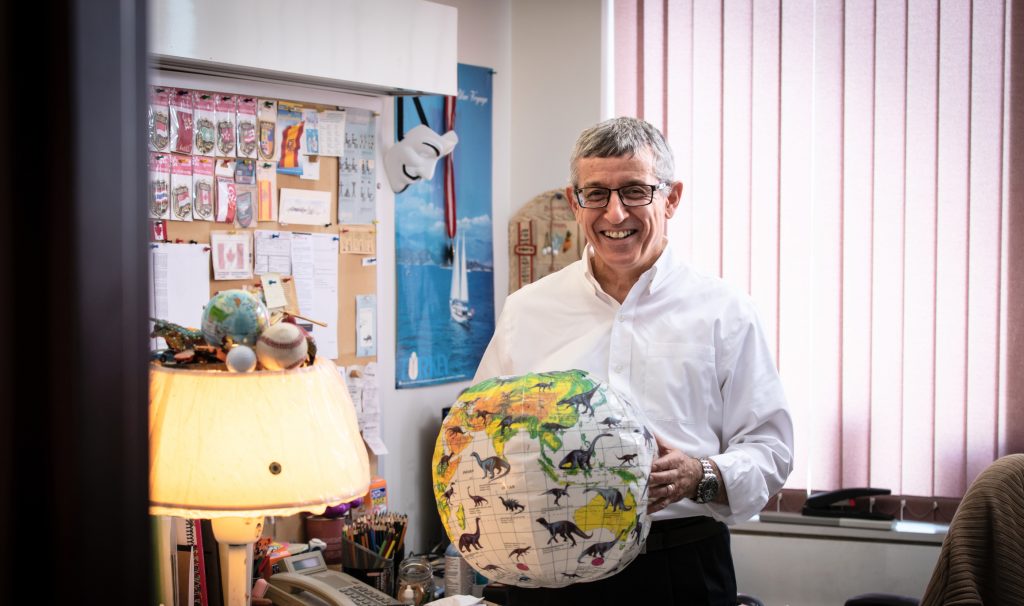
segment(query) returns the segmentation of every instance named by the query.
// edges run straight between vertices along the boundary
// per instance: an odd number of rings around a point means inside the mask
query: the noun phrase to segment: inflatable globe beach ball
[[[640,410],[583,370],[575,370],[486,379],[463,392],[442,424],[432,460],[433,488],[437,507],[448,536],[468,562],[488,579],[522,587],[558,587],[605,578],[622,569],[638,555],[651,525],[647,512],[647,479],[657,449]]]
[[[209,345],[223,348],[229,343],[246,345],[253,348],[261,333],[269,325],[269,314],[267,308],[258,297],[244,290],[235,289],[219,292],[210,299],[203,311],[201,323],[202,334]]]

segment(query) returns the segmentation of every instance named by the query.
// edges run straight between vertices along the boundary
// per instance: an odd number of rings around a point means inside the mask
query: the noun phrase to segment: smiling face
[[[679,203],[683,188],[682,182],[672,182],[670,188],[655,192],[653,202],[647,206],[633,207],[624,206],[616,192],[612,194],[605,208],[579,208],[573,186],[566,189],[566,193],[578,223],[583,229],[595,252],[593,270],[599,282],[611,294],[612,286],[632,285],[642,273],[651,267],[659,257],[666,244],[667,222],[673,215]],[[576,165],[578,180],[576,187],[605,187],[614,189],[628,185],[641,184],[655,185],[660,182],[655,173],[650,152],[646,150],[636,155],[606,158],[596,157],[579,158]]]

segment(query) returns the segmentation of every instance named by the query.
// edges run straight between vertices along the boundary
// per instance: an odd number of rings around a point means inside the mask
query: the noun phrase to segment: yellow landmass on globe
[[[586,532],[598,528],[607,528],[618,537],[623,531],[631,529],[637,517],[636,502],[631,491],[627,490],[623,499],[625,506],[628,510],[614,510],[610,507],[606,507],[606,503],[603,497],[597,494],[584,506],[577,509],[573,516],[575,523]]]

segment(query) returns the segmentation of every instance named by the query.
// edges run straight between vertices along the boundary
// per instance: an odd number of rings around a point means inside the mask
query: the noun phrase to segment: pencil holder
[[[343,571],[389,595],[395,595],[395,565],[393,559],[382,557],[373,551],[342,536],[341,541],[341,563]]]

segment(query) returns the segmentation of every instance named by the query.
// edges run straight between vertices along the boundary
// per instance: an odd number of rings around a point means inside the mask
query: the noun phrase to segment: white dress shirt
[[[669,244],[653,267],[642,275],[621,304],[604,292],[591,272],[592,247],[587,247],[583,259],[508,296],[491,341],[478,368],[474,382],[496,376],[574,369],[582,369],[606,381],[614,390],[641,406],[660,440],[692,457],[711,457],[718,466],[728,492],[729,504],[698,504],[686,498],[654,514],[653,520],[706,514],[729,524],[743,521],[755,515],[782,486],[793,467],[793,428],[782,385],[751,299],[716,277],[704,275],[684,264]]]

